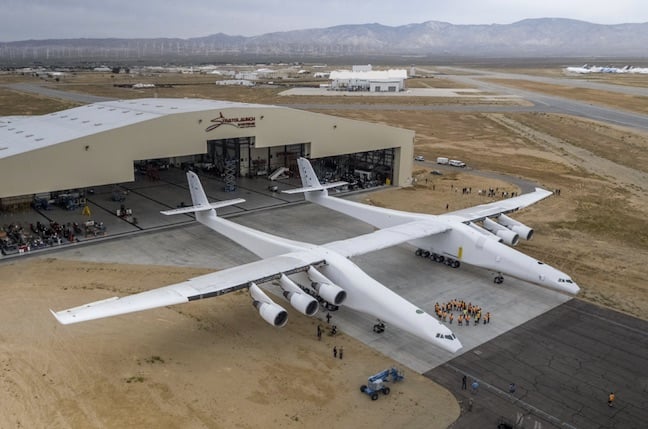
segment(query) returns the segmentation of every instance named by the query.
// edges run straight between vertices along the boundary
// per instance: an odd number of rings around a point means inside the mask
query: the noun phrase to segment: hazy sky
[[[319,1],[301,0],[0,0],[0,41],[55,38],[108,37],[126,38],[143,37],[199,37],[221,32],[231,35],[257,35],[269,32],[352,24],[377,23],[394,26],[433,20],[461,24],[507,24],[527,18],[556,17],[576,19],[602,24],[633,23],[648,22],[648,0],[406,0],[323,0]]]

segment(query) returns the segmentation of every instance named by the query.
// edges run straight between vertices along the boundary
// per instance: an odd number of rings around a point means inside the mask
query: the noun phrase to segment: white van
[[[447,164],[449,163],[449,159],[446,157],[437,157],[436,162],[438,164]]]
[[[449,160],[448,164],[452,166],[458,167],[462,167],[462,168],[466,166],[467,165],[463,162],[459,160]]]

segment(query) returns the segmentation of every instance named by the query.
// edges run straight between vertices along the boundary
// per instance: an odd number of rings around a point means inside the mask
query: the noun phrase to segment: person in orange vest
[[[613,407],[613,404],[615,400],[615,394],[612,392],[611,391],[608,397],[608,405],[609,407]]]

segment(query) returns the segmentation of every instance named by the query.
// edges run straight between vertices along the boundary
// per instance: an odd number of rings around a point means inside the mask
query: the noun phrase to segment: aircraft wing
[[[421,220],[402,224],[378,230],[374,232],[339,241],[331,242],[323,246],[338,253],[346,257],[351,257],[364,254],[397,245],[417,239],[444,232],[450,229],[447,225],[431,220]]]
[[[90,303],[80,306],[56,312],[50,310],[61,324],[69,324],[161,307],[207,298],[219,296],[231,292],[249,287],[251,282],[260,283],[266,282],[280,277],[280,273],[291,274],[307,269],[312,265],[318,265],[324,262],[307,252],[295,252],[261,260],[193,278],[183,282],[124,297],[114,297]]]
[[[534,192],[528,193],[515,197],[486,204],[484,204],[444,214],[443,216],[457,216],[465,219],[465,221],[477,221],[482,220],[487,217],[509,213],[533,204],[551,195],[552,192],[537,187]]]

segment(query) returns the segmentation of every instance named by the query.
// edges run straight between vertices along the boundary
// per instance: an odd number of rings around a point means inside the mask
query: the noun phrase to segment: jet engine
[[[497,218],[497,222],[511,230],[515,232],[522,238],[526,240],[530,240],[534,233],[533,229],[503,214],[502,214]]]
[[[302,292],[302,290],[290,279],[286,275],[282,274],[280,278],[280,286],[283,291],[283,295],[290,303],[293,307],[301,313],[308,316],[313,316],[318,312],[319,305],[316,299]]]
[[[496,241],[501,242],[503,241],[502,238],[496,235],[489,231],[488,231],[472,222],[471,222],[467,224],[481,234]]]
[[[485,229],[502,238],[503,242],[512,246],[517,245],[519,241],[519,237],[517,233],[511,230],[488,218],[483,219],[483,225]]]
[[[256,284],[252,282],[249,287],[249,291],[252,298],[254,307],[257,309],[261,317],[268,323],[276,327],[283,327],[287,322],[288,314],[285,309],[273,302]]]
[[[329,303],[336,305],[340,305],[346,298],[346,291],[340,287],[334,284],[318,271],[311,266],[306,273],[312,282],[312,286],[317,292],[319,296]]]

